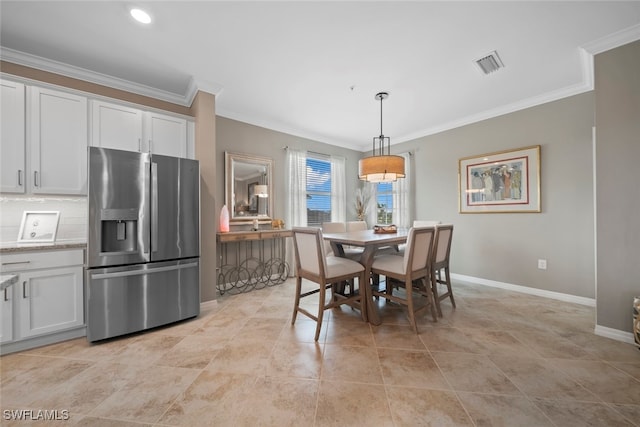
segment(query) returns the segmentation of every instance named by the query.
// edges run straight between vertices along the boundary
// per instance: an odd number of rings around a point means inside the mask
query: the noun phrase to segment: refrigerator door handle
[[[151,196],[151,217],[152,221],[151,228],[151,251],[156,252],[158,248],[158,182],[157,163],[153,162],[151,164],[151,181],[152,185]]]
[[[139,236],[142,241],[143,251],[144,254],[149,254],[150,252],[151,240],[150,235],[151,233],[146,231],[148,226],[149,210],[150,210],[149,203],[150,205],[149,194],[150,189],[148,185],[151,181],[150,170],[150,163],[145,161],[144,178],[145,186],[144,190],[142,212],[142,217],[144,218],[141,222],[143,226],[138,229]]]
[[[198,262],[193,262],[184,264],[146,269],[133,270],[109,273],[101,273],[91,274],[91,280],[97,280],[108,279],[120,277],[134,276],[150,274],[168,271],[185,269],[186,268],[192,268],[198,266]]]

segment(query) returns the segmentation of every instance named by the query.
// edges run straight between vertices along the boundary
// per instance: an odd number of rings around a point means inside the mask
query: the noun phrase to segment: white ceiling
[[[6,60],[79,77],[189,105],[196,88],[217,94],[216,107],[218,115],[361,151],[371,149],[371,137],[379,135],[380,106],[373,96],[381,90],[391,94],[384,104],[384,133],[396,143],[592,89],[591,55],[640,38],[640,1],[558,1],[438,2],[422,1],[350,2],[330,1],[246,2],[188,1],[116,2],[4,1],[0,2],[2,57]],[[474,61],[496,49],[506,66],[502,70],[484,76]],[[153,17],[153,23],[146,27],[131,20],[127,8],[133,4],[144,7]]]

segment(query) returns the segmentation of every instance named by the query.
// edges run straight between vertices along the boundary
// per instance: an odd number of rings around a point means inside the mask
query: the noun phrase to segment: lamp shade
[[[400,156],[390,155],[376,155],[359,160],[359,179],[371,182],[392,182],[405,177],[404,158]]]
[[[255,193],[254,194],[259,197],[264,198],[268,197],[268,186],[266,185],[256,185],[254,189]]]
[[[395,181],[399,178],[405,178],[404,158],[400,156],[390,155],[390,138],[384,136],[382,129],[382,101],[390,95],[386,92],[380,92],[375,95],[375,99],[380,101],[380,133],[379,137],[373,137],[373,143],[372,156],[364,158],[359,161],[359,179],[371,182],[391,182]],[[385,151],[385,144],[387,148]]]

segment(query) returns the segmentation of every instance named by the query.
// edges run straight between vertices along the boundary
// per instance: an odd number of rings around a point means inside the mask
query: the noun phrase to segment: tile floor
[[[55,425],[104,426],[448,426],[640,426],[640,352],[637,347],[593,335],[594,308],[481,286],[453,283],[458,306],[454,311],[448,301],[443,303],[444,317],[436,324],[427,316],[420,317],[420,335],[413,333],[401,309],[379,301],[384,324],[375,328],[361,321],[357,312],[347,307],[327,312],[319,343],[313,343],[315,323],[300,315],[294,327],[290,325],[294,287],[291,279],[284,284],[240,295],[225,295],[194,320],[93,345],[79,339],[1,357],[1,391],[2,425],[26,425],[6,419],[7,410],[20,409],[69,411],[69,422],[50,422]]]

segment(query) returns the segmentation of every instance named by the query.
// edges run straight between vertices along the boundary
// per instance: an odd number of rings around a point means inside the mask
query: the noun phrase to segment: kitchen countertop
[[[19,276],[15,274],[3,274],[1,275],[0,276],[0,291],[3,291],[10,286],[18,282],[19,278]]]
[[[77,249],[86,249],[87,244],[85,240],[63,240],[51,243],[28,243],[6,242],[0,244],[0,254],[5,254],[25,252],[31,251],[52,250]]]

